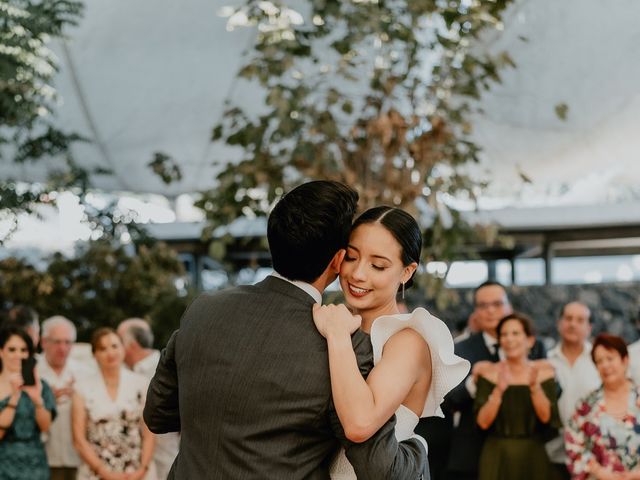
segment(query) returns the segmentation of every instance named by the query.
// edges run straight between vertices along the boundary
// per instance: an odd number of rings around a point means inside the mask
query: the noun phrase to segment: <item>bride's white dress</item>
[[[432,360],[432,383],[422,413],[421,417],[437,416],[444,417],[443,413],[440,407],[445,395],[457,385],[463,381],[470,369],[470,365],[468,361],[459,357],[454,354],[454,343],[450,331],[444,323],[423,308],[418,308],[411,313],[383,316],[376,319],[371,328],[371,337],[374,365],[378,363],[382,355],[383,348],[387,340],[396,333],[406,328],[411,328],[421,334],[429,346]],[[401,404],[396,411],[396,420],[395,435],[398,441],[406,440],[414,435],[414,430],[420,418],[411,410]],[[334,460],[330,470],[330,479],[335,480],[355,480],[357,477],[343,450],[341,450]]]

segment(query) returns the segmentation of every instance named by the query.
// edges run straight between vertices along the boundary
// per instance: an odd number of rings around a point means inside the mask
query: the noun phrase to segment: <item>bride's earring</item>
[[[402,298],[404,301],[405,295],[405,282],[402,282]]]

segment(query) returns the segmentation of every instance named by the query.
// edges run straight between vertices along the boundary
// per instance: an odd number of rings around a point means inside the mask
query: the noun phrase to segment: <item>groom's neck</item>
[[[325,289],[337,278],[336,274],[327,269],[316,280],[310,283],[313,287],[317,289],[322,295]]]

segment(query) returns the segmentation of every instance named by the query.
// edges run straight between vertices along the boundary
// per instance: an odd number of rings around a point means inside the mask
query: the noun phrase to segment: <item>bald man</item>
[[[564,426],[569,421],[575,410],[577,402],[600,385],[600,378],[591,358],[591,345],[588,340],[592,331],[590,309],[584,303],[573,301],[563,306],[557,324],[560,340],[558,344],[548,352],[548,360],[555,366],[557,380],[563,390],[558,402],[558,407],[561,420]],[[567,459],[564,447],[562,431],[559,436],[547,443],[547,452],[561,478],[569,479],[570,477],[565,465]]]
[[[116,330],[122,340],[125,350],[125,362],[130,369],[144,376],[150,381],[154,375],[160,358],[160,351],[153,349],[154,337],[148,322],[139,318],[130,318],[121,322]],[[154,461],[159,478],[165,479],[178,452],[179,444],[179,433],[168,433],[167,434],[157,435],[153,461]]]

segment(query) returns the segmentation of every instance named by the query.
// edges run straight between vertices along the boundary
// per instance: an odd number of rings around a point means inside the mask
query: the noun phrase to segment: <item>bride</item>
[[[340,269],[340,283],[347,302],[356,316],[343,305],[314,306],[314,321],[318,330],[327,339],[333,400],[346,437],[353,442],[366,442],[395,412],[397,420],[395,434],[399,441],[411,437],[420,417],[443,416],[440,405],[445,395],[466,377],[469,370],[469,362],[455,355],[452,337],[446,325],[423,308],[418,308],[409,314],[401,314],[397,301],[398,292],[410,287],[419,261],[422,242],[421,232],[414,218],[403,210],[381,205],[366,211],[354,222],[345,258]],[[373,348],[373,359],[375,366],[365,381],[360,372],[349,335],[359,328],[370,334]],[[331,479],[355,479],[355,473],[342,451],[335,459],[331,469]]]

